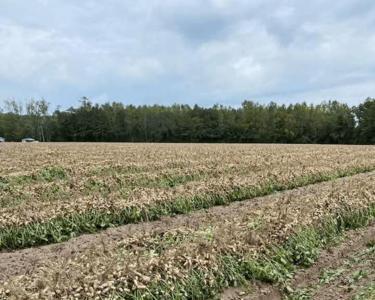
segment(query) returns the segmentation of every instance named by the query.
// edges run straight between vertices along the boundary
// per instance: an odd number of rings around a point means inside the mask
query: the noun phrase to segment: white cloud
[[[345,0],[329,4],[322,0],[305,2],[297,1],[283,1],[209,0],[205,1],[149,0],[131,1],[115,0],[101,1],[87,0],[25,1],[3,0],[0,5],[0,99],[9,97],[24,98],[30,96],[43,96],[53,103],[68,106],[84,95],[100,98],[106,96],[110,99],[128,99],[137,104],[156,102],[169,103],[177,99],[183,102],[209,104],[220,102],[233,104],[240,103],[243,99],[288,101],[300,97],[315,102],[330,98],[342,99],[353,103],[375,93],[373,82],[375,63],[374,53],[375,47],[375,4],[371,1]]]

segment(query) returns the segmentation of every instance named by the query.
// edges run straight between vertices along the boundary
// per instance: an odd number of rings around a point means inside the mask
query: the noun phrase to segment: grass
[[[123,209],[122,211],[110,213],[99,211],[88,211],[84,213],[58,217],[45,222],[37,222],[22,226],[0,228],[0,250],[5,249],[18,249],[65,241],[73,237],[86,233],[93,233],[108,228],[133,223],[156,220],[163,216],[170,216],[180,214],[184,214],[201,209],[207,209],[214,206],[221,205],[225,205],[229,203],[271,194],[275,192],[282,191],[330,180],[365,172],[371,171],[373,168],[355,168],[353,169],[337,171],[329,174],[316,174],[297,178],[287,183],[280,183],[272,181],[258,187],[253,187],[238,188],[231,191],[224,195],[220,194],[212,194],[198,195],[186,198],[178,198],[169,202],[159,203],[145,207],[134,206]],[[46,180],[51,180],[54,178],[64,178],[66,173],[54,169],[39,173]],[[296,255],[295,259],[297,263],[306,259],[302,256],[298,258]],[[361,222],[361,218],[358,220],[351,218],[351,222]],[[315,242],[314,236],[312,236],[310,241]],[[343,219],[342,222],[348,222]]]
[[[312,227],[302,228],[299,232],[292,236],[282,245],[274,245],[269,247],[268,251],[257,258],[222,254],[219,258],[220,263],[218,270],[191,270],[187,279],[170,281],[166,279],[152,286],[134,291],[116,292],[112,294],[112,299],[130,299],[134,300],[159,299],[211,299],[217,297],[223,289],[232,286],[246,285],[251,279],[278,285],[289,299],[309,299],[309,291],[302,290],[294,291],[288,284],[294,273],[298,268],[311,266],[317,259],[320,251],[336,242],[345,231],[365,226],[375,219],[375,204],[366,209],[354,210],[344,209],[341,213],[329,219],[325,220],[319,225]],[[364,293],[372,293],[373,286],[371,287]],[[368,298],[355,298],[359,300]]]

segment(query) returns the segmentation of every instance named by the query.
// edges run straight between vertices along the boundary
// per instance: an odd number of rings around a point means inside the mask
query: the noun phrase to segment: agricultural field
[[[0,299],[285,299],[333,299],[338,295],[344,299],[370,299],[374,297],[375,235],[375,146],[365,146],[238,144],[126,144],[58,143],[20,144],[6,143],[0,147]]]

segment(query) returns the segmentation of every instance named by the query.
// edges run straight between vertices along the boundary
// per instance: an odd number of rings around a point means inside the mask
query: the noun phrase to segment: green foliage
[[[345,270],[346,269],[340,268],[339,269],[329,270],[325,270],[321,277],[319,281],[320,284],[327,284],[339,277]]]
[[[298,234],[293,237],[288,241],[287,246],[292,260],[294,264],[299,265],[306,267],[310,266],[316,259],[319,255],[318,249],[323,245],[324,241],[320,239],[320,233],[314,228],[309,228],[302,231]]]
[[[38,176],[45,181],[51,182],[57,179],[65,179],[67,175],[66,174],[65,170],[61,167],[50,167],[43,169],[39,172]]]
[[[312,299],[311,295],[311,291],[307,289],[298,289],[300,290],[293,291],[289,294],[287,299],[290,300],[308,300]]]
[[[356,108],[355,107],[356,116],[358,120],[357,136],[357,140],[359,143],[370,144],[375,144],[375,99],[368,98],[365,102],[361,104]]]
[[[179,105],[165,106],[156,105],[152,106],[126,106],[120,103],[93,104],[85,97],[78,108],[71,108],[66,111],[55,111],[52,115],[48,115],[48,103],[44,100],[36,101],[32,100],[27,103],[25,108],[14,101],[10,103],[4,113],[0,113],[0,136],[4,136],[9,141],[19,140],[26,136],[33,137],[42,141],[146,142],[257,142],[280,143],[324,143],[347,144],[358,143],[375,144],[375,100],[369,98],[357,107],[351,108],[347,105],[336,101],[324,102],[318,105],[309,105],[305,103],[295,104],[287,106],[274,103],[263,105],[249,101],[244,101],[239,109],[215,105],[211,109],[198,106]]]

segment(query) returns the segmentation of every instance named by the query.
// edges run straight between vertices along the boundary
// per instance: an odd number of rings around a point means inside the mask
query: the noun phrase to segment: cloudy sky
[[[45,97],[53,106],[67,107],[76,104],[83,95],[97,102],[112,100],[135,104],[149,104],[196,103],[207,106],[217,103],[238,106],[245,98],[265,103],[272,100],[281,103],[290,103],[304,100],[315,103],[336,98],[355,105],[368,96],[375,96],[375,0],[310,1],[256,0],[105,0],[0,0],[0,101],[10,98],[21,99]]]

